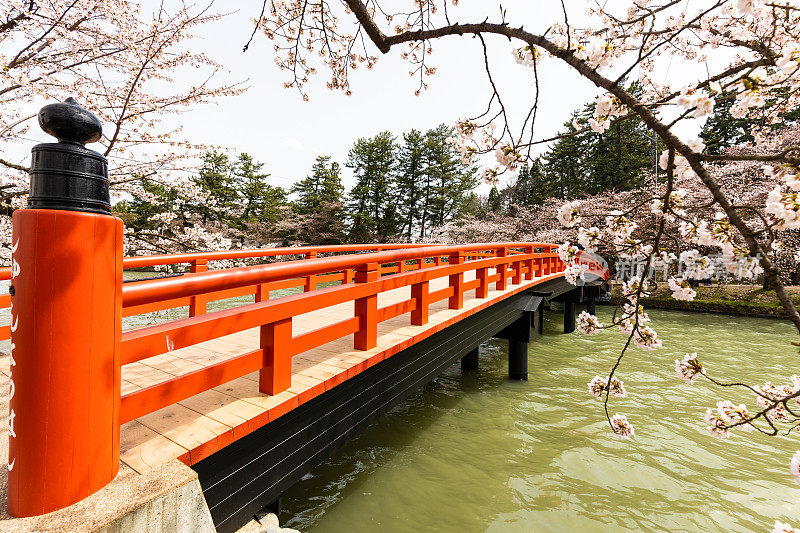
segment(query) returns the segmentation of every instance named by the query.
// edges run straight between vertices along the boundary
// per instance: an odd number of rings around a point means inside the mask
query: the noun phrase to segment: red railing
[[[190,274],[208,271],[208,263],[213,261],[268,258],[297,256],[303,259],[309,259],[324,255],[360,252],[418,248],[429,245],[396,243],[398,244],[363,244],[333,245],[247,249],[191,253],[124,257],[123,268],[127,270],[181,264],[188,265]],[[144,307],[123,310],[123,316],[128,316],[185,306],[189,306],[189,315],[194,316],[205,313],[207,302],[237,296],[254,295],[255,291],[251,288],[198,298],[192,297],[160,303]],[[310,276],[303,279],[287,279],[272,286],[270,290],[303,286],[306,291],[315,289],[316,284],[334,280],[335,276],[314,277]],[[0,325],[0,341],[10,339],[10,325]],[[0,309],[10,308],[11,296],[7,294],[0,294]],[[11,280],[11,267],[1,267],[0,272],[0,281]]]
[[[494,243],[488,244],[429,246],[354,255],[337,256],[203,272],[126,284],[123,288],[123,314],[130,315],[194,303],[195,314],[189,317],[125,332],[121,341],[121,363],[126,364],[256,327],[261,327],[261,346],[256,350],[121,396],[120,423],[124,423],[255,371],[260,371],[260,391],[274,396],[291,386],[291,357],[353,333],[355,350],[368,350],[376,346],[378,323],[410,313],[410,324],[427,324],[429,305],[446,299],[450,309],[461,309],[465,292],[474,290],[477,298],[487,298],[491,283],[499,290],[506,290],[510,277],[512,284],[564,271],[564,265],[554,251],[556,245],[544,243]],[[354,315],[299,336],[292,336],[292,317],[350,301],[354,302]],[[255,303],[209,313],[201,313],[207,300],[233,297],[254,293]],[[406,286],[411,287],[409,299],[384,307],[377,307],[377,294]],[[268,292],[304,280],[307,292],[269,300]],[[435,291],[429,291],[430,280],[447,277],[449,286]],[[341,282],[335,286],[313,289],[322,280]],[[475,279],[465,282],[464,273],[475,271]]]

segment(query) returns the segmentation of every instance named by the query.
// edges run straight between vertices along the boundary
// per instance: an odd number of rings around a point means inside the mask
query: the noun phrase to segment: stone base
[[[170,533],[175,532],[196,533],[210,533],[215,531],[211,517],[195,472],[179,461],[174,460],[157,468],[141,474],[122,464],[117,478],[104,488],[84,500],[66,508],[44,515],[25,518],[12,518],[5,511],[5,482],[2,486],[2,500],[3,514],[0,518],[0,528],[4,533],[65,531],[76,532],[127,533]]]

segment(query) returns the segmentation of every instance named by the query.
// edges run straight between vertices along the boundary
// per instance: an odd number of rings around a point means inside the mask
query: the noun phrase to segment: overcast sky
[[[441,123],[453,124],[458,118],[477,115],[483,110],[490,95],[479,42],[471,37],[450,38],[435,42],[431,65],[437,66],[437,74],[428,80],[430,88],[419,97],[413,95],[418,84],[408,75],[409,65],[400,58],[401,49],[394,49],[380,60],[374,70],[358,69],[351,78],[353,95],[349,97],[326,89],[324,72],[309,86],[310,102],[303,102],[296,90],[282,88],[287,75],[276,67],[271,42],[259,34],[245,54],[241,50],[252,30],[252,20],[260,10],[261,0],[241,0],[234,2],[216,2],[217,9],[238,9],[227,17],[201,29],[202,38],[192,43],[228,68],[219,81],[246,81],[250,89],[242,95],[221,100],[220,104],[200,106],[180,116],[186,138],[193,142],[217,145],[253,155],[272,174],[273,184],[285,187],[306,176],[318,154],[328,154],[343,165],[354,140],[388,130],[400,134],[414,128],[425,130]],[[540,68],[541,90],[536,130],[538,139],[548,137],[557,132],[572,110],[600,94],[596,88],[555,59],[547,59]],[[532,70],[515,64],[507,39],[489,38],[493,68],[505,100],[516,116],[525,113],[532,96]],[[511,23],[533,30],[541,29],[562,18],[560,1],[504,0]],[[462,2],[463,20],[477,21],[496,14],[497,4],[491,0]],[[568,5],[573,19],[581,18],[586,1],[573,0]],[[352,185],[352,174],[344,168],[344,185]],[[47,140],[44,134],[33,129],[28,136]],[[664,76],[682,75],[665,68]],[[146,8],[158,4],[154,1],[145,0]],[[20,146],[22,158],[30,146]]]

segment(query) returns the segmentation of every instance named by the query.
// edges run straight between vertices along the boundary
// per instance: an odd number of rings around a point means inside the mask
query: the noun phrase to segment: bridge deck
[[[121,427],[121,461],[140,473],[177,458],[189,465],[193,464],[371,366],[446,327],[509,296],[563,274],[557,273],[513,285],[510,278],[507,290],[490,289],[488,298],[476,298],[474,289],[464,293],[464,307],[459,310],[449,309],[447,299],[429,305],[429,322],[422,326],[411,326],[408,313],[378,324],[378,346],[367,351],[353,350],[353,334],[292,357],[292,387],[274,397],[258,392],[258,372],[252,373],[127,423]],[[259,347],[259,329],[245,331],[122,366],[122,395],[126,394],[251,351]],[[352,317],[354,311],[352,301],[294,317],[292,323],[294,336]],[[409,299],[410,286],[378,294],[378,305],[382,307]],[[448,287],[447,277],[431,280],[431,292]],[[0,358],[0,372],[10,377],[9,357]],[[466,272],[465,283],[474,279],[474,272]]]

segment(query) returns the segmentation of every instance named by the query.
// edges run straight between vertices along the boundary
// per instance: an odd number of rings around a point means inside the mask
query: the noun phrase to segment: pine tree
[[[409,133],[403,135],[404,144],[400,148],[398,154],[397,184],[398,208],[398,215],[402,224],[400,232],[406,239],[411,240],[415,234],[417,226],[420,222],[423,207],[421,203],[425,189],[429,185],[426,173],[426,136],[416,129],[412,129]]]
[[[397,147],[395,137],[387,131],[378,134],[372,139],[359,138],[349,153],[346,165],[353,170],[357,182],[350,192],[347,207],[351,223],[349,239],[354,242],[385,241],[396,236],[399,232],[399,223],[396,203],[395,186],[396,155]]]
[[[561,199],[566,199],[574,195],[584,187],[586,174],[585,161],[585,154],[592,140],[593,133],[578,133],[573,123],[575,119],[581,117],[580,113],[574,112],[571,120],[565,123],[561,133],[562,137],[542,156],[543,168],[552,196]]]
[[[212,220],[221,220],[225,218],[225,211],[235,205],[238,196],[232,171],[232,166],[227,155],[216,151],[209,151],[203,157],[203,163],[196,176],[192,178],[195,183],[201,187],[205,194],[205,198],[198,198],[198,202],[192,207],[201,217],[204,224]]]
[[[239,207],[241,211],[239,215],[240,226],[247,222],[261,221],[274,222],[276,206],[285,203],[285,194],[281,188],[270,185],[266,179],[271,175],[260,172],[265,164],[256,162],[248,153],[241,153],[232,167],[232,173],[234,180],[234,185],[239,196]]]
[[[341,203],[344,190],[341,181],[339,164],[335,162],[329,164],[330,156],[318,156],[313,167],[311,175],[293,185],[290,192],[298,195],[296,200],[292,204],[293,210],[299,214],[312,214],[319,209],[324,203],[335,204]]]
[[[493,213],[498,213],[502,206],[502,200],[501,195],[499,191],[496,186],[493,186],[489,193],[488,198],[488,206],[489,210]]]
[[[642,185],[653,163],[653,153],[650,132],[638,118],[632,117],[615,121],[606,132],[596,133],[591,131],[581,132],[575,127],[576,122],[583,126],[593,114],[594,103],[585,105],[572,114],[571,120],[564,124],[560,139],[541,157],[543,171],[555,192],[553,196],[564,200],[584,193],[593,194],[608,190],[628,190]],[[634,84],[629,90],[633,95],[640,95],[643,91]]]
[[[731,115],[730,110],[735,101],[733,93],[726,93],[717,98],[713,113],[708,118],[701,131],[700,136],[706,146],[706,151],[711,154],[719,154],[724,148],[754,141],[751,131],[752,126],[765,127],[764,121],[754,118],[736,118]],[[782,115],[782,121],[768,126],[775,131],[780,130],[798,122],[800,118],[800,108],[796,108]],[[766,107],[773,106],[782,100],[776,96],[767,100]]]
[[[595,135],[586,152],[584,161],[586,181],[581,192],[592,194],[610,190],[629,190],[643,185],[647,172],[652,166],[652,145],[648,130],[641,121],[635,118],[615,121],[605,133]]]
[[[470,192],[477,186],[478,182],[475,169],[464,163],[455,149],[448,141],[454,134],[453,128],[443,124],[426,132],[426,152],[427,166],[426,171],[431,178],[430,183],[433,188],[433,200],[430,204],[430,221],[439,226],[452,219],[461,215],[465,209]],[[425,236],[423,230],[421,237]]]
[[[545,175],[540,160],[536,158],[530,166],[526,164],[521,167],[515,184],[511,188],[510,195],[510,199],[513,204],[524,206],[542,205],[547,198],[553,197],[558,195],[558,191],[554,184],[550,182]]]
[[[341,181],[339,163],[330,162],[330,156],[318,156],[309,176],[292,186],[291,192],[298,195],[291,205],[291,211],[280,224],[281,234],[285,242],[300,242],[310,244],[338,244],[344,241],[345,237],[343,200],[342,196],[344,191]]]

